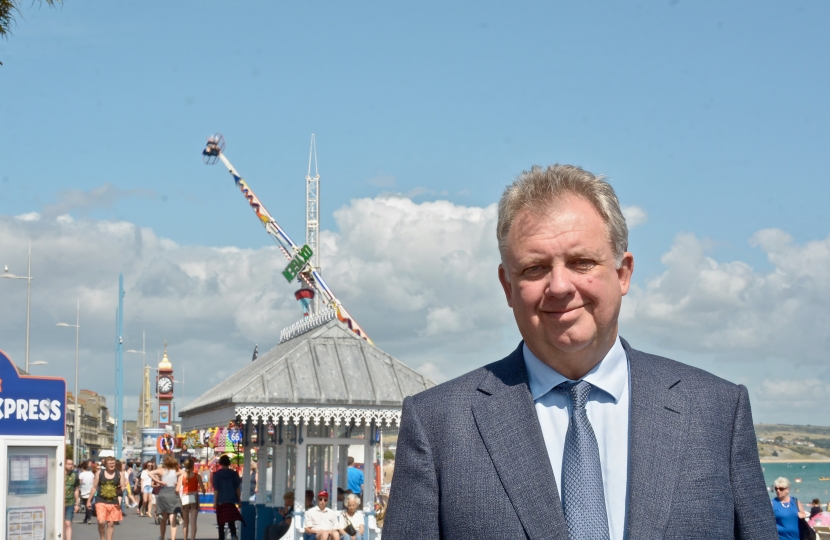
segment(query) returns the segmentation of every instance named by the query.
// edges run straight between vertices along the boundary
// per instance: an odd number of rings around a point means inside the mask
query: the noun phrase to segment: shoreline
[[[770,463],[796,464],[805,463],[830,463],[830,457],[823,459],[813,459],[791,460],[784,459],[766,458],[760,458],[760,462],[769,464]]]

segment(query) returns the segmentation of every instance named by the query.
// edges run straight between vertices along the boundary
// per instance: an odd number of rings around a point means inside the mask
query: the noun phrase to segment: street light
[[[12,279],[27,279],[27,312],[26,335],[25,362],[25,371],[29,373],[29,349],[30,327],[30,309],[31,287],[31,241],[29,241],[28,256],[28,276],[19,276],[9,273],[8,266],[4,266],[4,273],[0,275],[0,277]]]
[[[142,350],[135,350],[133,349],[124,351],[128,353],[142,354],[142,365],[143,365],[141,386],[142,390],[140,395],[144,394],[144,379],[146,375],[146,335],[144,330],[142,333]],[[145,422],[146,416],[146,403],[148,396],[144,395],[141,403],[141,427],[146,428]]]
[[[30,363],[30,367],[31,366],[45,365],[49,363],[46,361],[35,361]]]
[[[77,302],[76,321],[75,325],[64,323],[58,323],[57,326],[62,327],[74,327],[76,330],[75,379],[74,410],[73,455],[73,462],[78,463],[78,444],[80,427],[78,423],[79,397],[78,393],[79,375],[79,298]]]

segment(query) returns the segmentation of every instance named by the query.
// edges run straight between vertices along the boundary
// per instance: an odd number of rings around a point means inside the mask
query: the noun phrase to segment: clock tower
[[[161,361],[158,365],[157,388],[158,404],[158,428],[164,428],[172,423],[171,412],[171,402],[173,398],[174,382],[172,365],[168,358],[167,351],[167,344],[165,340],[164,345],[164,355]]]

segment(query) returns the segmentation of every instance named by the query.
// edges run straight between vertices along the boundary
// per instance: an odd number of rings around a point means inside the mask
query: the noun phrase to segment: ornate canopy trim
[[[271,422],[276,424],[281,418],[284,422],[294,425],[298,424],[302,419],[303,423],[318,425],[333,422],[334,425],[349,424],[354,421],[356,425],[365,425],[373,421],[378,425],[392,426],[399,425],[401,414],[401,409],[383,409],[332,407],[306,407],[290,406],[286,407],[272,406],[236,406],[236,415],[243,424],[250,422],[255,424]]]

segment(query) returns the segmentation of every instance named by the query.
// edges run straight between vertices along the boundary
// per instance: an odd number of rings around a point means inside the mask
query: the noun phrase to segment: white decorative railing
[[[332,309],[325,309],[317,314],[303,319],[287,327],[281,331],[279,344],[303,334],[336,318],[336,311]]]
[[[372,420],[378,425],[399,425],[401,414],[401,409],[373,409],[340,407],[252,406],[237,406],[235,412],[244,425],[250,420],[253,424],[272,422],[276,422],[281,419],[293,425],[298,424],[301,420],[308,425],[312,424],[316,425],[325,424],[332,422],[336,425],[349,425],[353,421],[358,425],[368,425]]]

